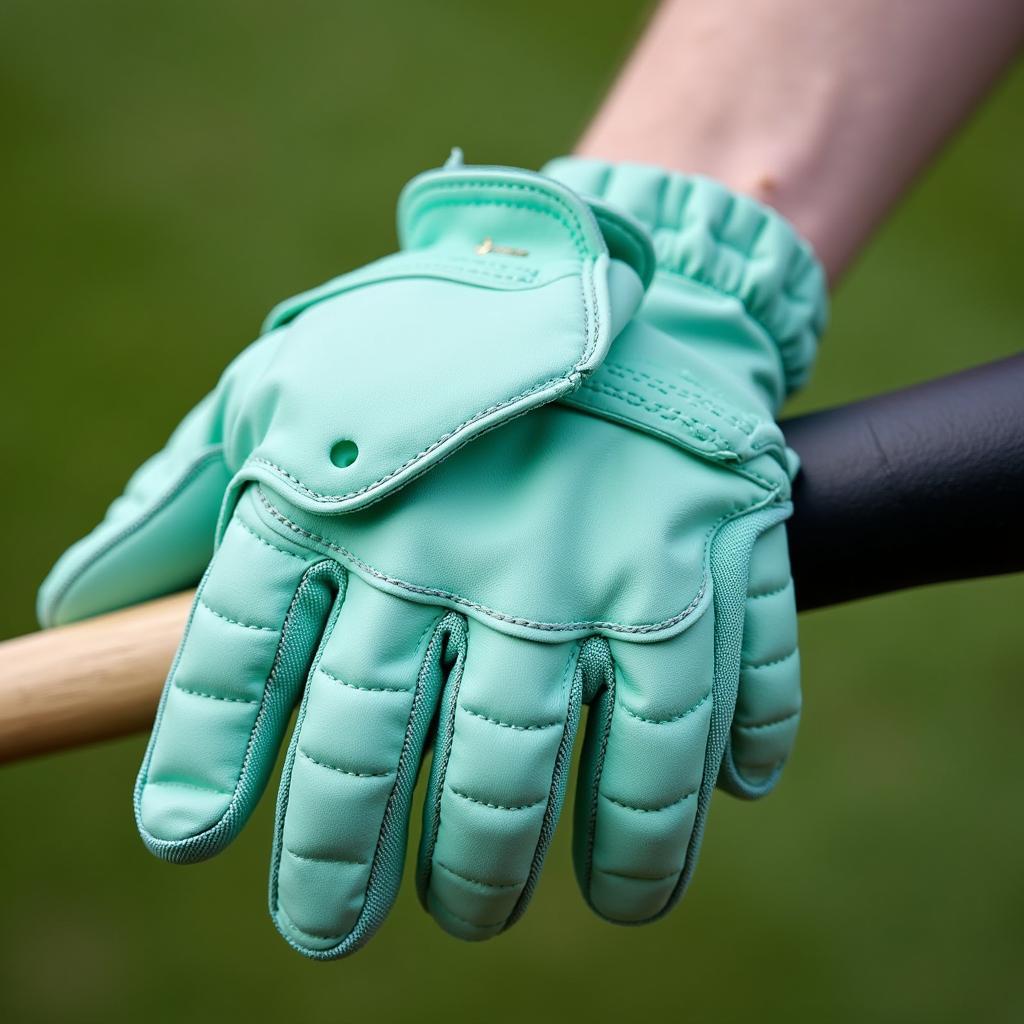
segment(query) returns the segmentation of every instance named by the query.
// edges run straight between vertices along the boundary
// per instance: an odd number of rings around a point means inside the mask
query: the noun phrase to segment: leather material
[[[213,493],[229,474],[213,553],[167,684],[134,794],[138,828],[151,852],[173,862],[214,856],[244,827],[273,770],[292,711],[299,707],[279,789],[269,907],[283,938],[306,956],[328,960],[357,950],[381,924],[399,889],[416,777],[430,736],[435,735],[417,873],[420,900],[446,930],[467,939],[488,938],[518,921],[532,896],[563,804],[583,704],[589,705],[576,803],[575,864],[586,900],[605,918],[630,924],[655,919],[679,900],[693,873],[714,785],[753,797],[771,788],[790,749],[800,710],[794,605],[785,534],[793,465],[771,414],[771,396],[784,386],[782,361],[764,363],[763,329],[736,296],[674,289],[671,270],[656,269],[650,288],[664,284],[662,304],[634,315],[651,270],[644,230],[625,214],[587,204],[562,186],[506,170],[454,169],[410,187],[402,204],[403,253],[278,308],[265,335],[229,368],[220,386],[134,481],[105,524],[57,564],[40,597],[45,617],[80,617],[178,574],[161,551],[179,533],[205,552],[213,529]],[[732,337],[736,351],[724,364],[701,349],[703,333]],[[689,323],[682,339],[660,328],[682,317]]]

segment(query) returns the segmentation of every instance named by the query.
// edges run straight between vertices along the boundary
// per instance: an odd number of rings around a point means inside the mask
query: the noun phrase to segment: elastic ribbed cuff
[[[811,247],[780,214],[749,197],[737,194],[712,179],[668,172],[651,166],[566,157],[552,160],[541,171],[583,195],[594,197],[630,214],[652,233],[658,270],[678,274],[740,300],[748,314],[769,335],[778,349],[785,373],[787,393],[798,389],[809,375],[829,310],[824,272]]]

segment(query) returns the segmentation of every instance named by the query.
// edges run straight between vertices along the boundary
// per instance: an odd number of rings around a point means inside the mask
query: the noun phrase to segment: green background
[[[563,829],[529,915],[507,937],[479,946],[448,939],[420,910],[408,884],[381,935],[355,958],[326,966],[303,961],[280,941],[264,911],[271,801],[228,854],[196,868],[173,868],[146,855],[131,823],[130,792],[144,737],[1,769],[0,1019],[7,1021],[407,1020],[722,1019],[866,1021],[1023,1019],[1024,883],[1020,789],[1020,625],[1024,578],[1006,578],[889,596],[803,617],[806,713],[797,753],[777,794],[753,807],[718,796],[696,881],[682,906],[661,925],[620,930],[594,919],[577,896]],[[151,3],[6,0],[0,7],[0,209],[4,327],[0,445],[4,503],[0,636],[33,629],[34,588],[58,553],[93,524],[119,486],[252,335],[272,302],[392,248],[394,196],[405,179],[462,144],[470,160],[535,166],[570,147],[642,22],[643,3],[521,2],[512,9],[467,0],[423,3]],[[1024,72],[1016,70],[902,207],[842,285],[816,379],[800,408],[838,403],[1008,354],[1020,346]]]

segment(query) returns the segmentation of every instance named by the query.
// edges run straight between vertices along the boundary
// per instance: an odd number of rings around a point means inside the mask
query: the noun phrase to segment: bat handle
[[[137,732],[151,726],[158,697],[182,633],[193,595],[189,591],[59,628],[39,632],[0,643],[0,762]]]
[[[787,440],[802,459],[794,490],[795,513],[788,526],[798,605],[804,610],[924,584],[1021,571],[1024,564],[1024,353],[903,390],[789,420],[783,424]]]

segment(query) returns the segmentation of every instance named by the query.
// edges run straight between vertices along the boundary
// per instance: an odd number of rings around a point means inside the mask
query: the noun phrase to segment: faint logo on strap
[[[495,244],[493,240],[489,237],[485,237],[481,244],[477,246],[475,250],[476,254],[481,255],[496,254],[517,257],[525,257],[529,255],[528,250],[520,248]]]

